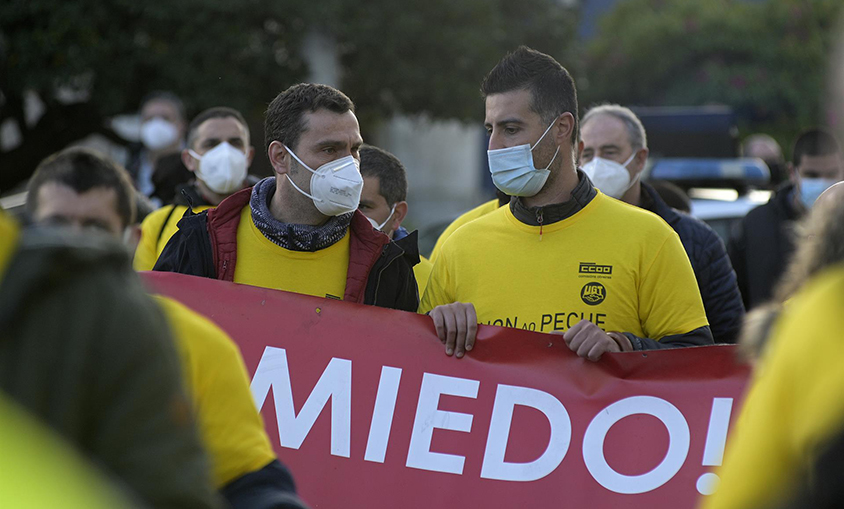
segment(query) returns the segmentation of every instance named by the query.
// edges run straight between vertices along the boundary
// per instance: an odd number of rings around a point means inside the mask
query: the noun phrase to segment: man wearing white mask
[[[183,164],[196,176],[193,183],[180,186],[174,204],[165,206],[148,215],[141,225],[142,233],[140,242],[135,253],[134,266],[136,270],[151,270],[170,238],[178,229],[177,224],[189,207],[196,213],[218,205],[223,199],[247,186],[247,172],[254,155],[254,148],[250,143],[250,132],[245,119],[237,110],[225,107],[213,107],[199,114],[191,123],[188,129],[187,147],[181,153]]]
[[[523,46],[503,58],[482,82],[486,113],[485,125],[490,135],[488,155],[493,181],[501,191],[514,197],[508,205],[460,227],[442,246],[419,309],[430,314],[447,355],[461,356],[474,348],[478,322],[561,335],[568,347],[580,356],[596,362],[604,353],[708,344],[713,341],[692,269],[677,234],[655,215],[609,198],[595,189],[588,177],[574,166],[578,137],[577,99],[574,82],[568,72],[551,57]]]
[[[821,193],[835,183],[844,179],[844,164],[839,144],[832,134],[822,129],[812,129],[802,133],[796,141],[789,166],[789,181],[780,186],[767,203],[749,212],[732,234],[727,248],[738,278],[738,283],[747,310],[769,301],[774,288],[782,275],[795,248],[796,233],[794,229],[795,223],[804,216]]]
[[[179,223],[179,231],[173,236],[156,263],[154,270],[171,271],[305,294],[398,309],[415,310],[418,304],[417,288],[412,269],[417,258],[374,230],[365,216],[358,211],[363,183],[359,168],[359,149],[363,142],[352,101],[340,91],[326,85],[297,84],[279,94],[268,107],[265,122],[266,150],[275,175],[230,196],[213,209],[184,217]]]
[[[641,174],[647,162],[648,153],[646,132],[638,117],[628,108],[610,104],[593,107],[581,119],[580,161],[584,172],[600,191],[610,196],[659,215],[677,232],[693,267],[714,340],[729,343],[735,342],[742,323],[744,308],[733,270],[723,242],[714,231],[702,221],[673,209],[666,204],[653,187],[641,181]]]
[[[145,196],[150,197],[157,207],[170,202],[174,194],[175,186],[190,179],[190,174],[181,162],[179,154],[183,146],[186,124],[185,108],[181,100],[174,93],[161,91],[151,93],[142,100],[140,111],[140,145],[134,148],[126,166],[138,190]]]
[[[418,235],[416,231],[410,233],[401,225],[408,213],[406,171],[400,160],[392,154],[375,146],[365,145],[360,149],[361,171],[364,182],[359,209],[368,218],[374,229],[382,232],[408,252],[418,252]],[[420,295],[424,293],[425,286],[433,266],[430,261],[420,256],[419,262],[413,268]]]

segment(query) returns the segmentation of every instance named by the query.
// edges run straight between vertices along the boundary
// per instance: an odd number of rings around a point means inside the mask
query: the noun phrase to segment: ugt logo
[[[581,293],[581,298],[586,305],[597,305],[603,302],[606,296],[606,292],[605,288],[601,283],[595,282],[590,282],[583,287]]]

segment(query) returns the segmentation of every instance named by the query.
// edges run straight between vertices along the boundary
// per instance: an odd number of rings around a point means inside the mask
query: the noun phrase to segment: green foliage
[[[585,72],[588,80],[579,82],[585,103],[609,101],[630,105],[663,106],[726,104],[734,107],[747,129],[767,129],[789,137],[800,128],[822,122],[821,108],[827,60],[835,34],[836,22],[844,4],[838,0],[769,0],[761,3],[732,0],[629,0],[618,4],[616,9],[602,20],[601,33],[585,51]]]
[[[12,0],[0,3],[0,122],[13,117],[22,129],[25,144],[9,153],[0,152],[0,167],[16,169],[0,175],[0,188],[7,188],[26,177],[41,158],[94,131],[104,131],[106,117],[136,110],[142,97],[152,90],[171,90],[183,98],[191,115],[208,106],[224,104],[239,109],[257,125],[265,108],[277,93],[306,77],[307,68],[300,55],[300,45],[308,29],[326,30],[337,38],[344,73],[342,89],[356,102],[364,129],[393,112],[422,113],[441,118],[479,119],[484,113],[478,90],[481,79],[505,52],[525,43],[565,61],[574,38],[575,16],[555,0],[525,0],[518,2],[499,0],[371,0],[364,5],[346,0],[144,0]],[[46,103],[46,113],[38,126],[25,126],[23,108],[25,91],[33,91]],[[68,107],[66,98],[70,95],[78,104]]]
[[[238,107],[250,107],[257,95],[267,102],[275,92],[302,76],[304,68],[295,48],[302,27],[301,16],[282,11],[277,3],[257,0],[192,0],[139,2],[131,0],[15,0],[0,6],[0,30],[3,50],[0,56],[0,86],[4,95],[10,98],[20,97],[24,90],[33,90],[49,104],[55,101],[56,89],[81,90],[103,115],[133,111],[144,94],[157,89],[172,90],[184,97],[188,106],[195,109],[222,102]]]
[[[481,80],[506,52],[524,44],[552,55],[565,65],[569,65],[575,41],[576,17],[570,9],[562,8],[557,0],[524,0],[517,2],[502,0],[407,0],[400,2],[392,0],[372,0],[362,10],[356,4],[339,0],[336,4],[337,14],[331,28],[342,42],[345,91],[355,100],[364,116],[379,117],[395,112],[426,113],[435,117],[479,121],[484,113],[479,91]]]

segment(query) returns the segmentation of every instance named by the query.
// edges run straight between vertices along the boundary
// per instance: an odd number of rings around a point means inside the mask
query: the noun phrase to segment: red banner
[[[464,359],[446,357],[429,317],[176,274],[144,273],[145,281],[157,292],[174,297],[217,323],[237,341],[253,379],[252,390],[279,458],[292,469],[302,497],[315,508],[356,507],[384,508],[559,507],[691,508],[718,485],[711,467],[720,464],[731,417],[735,417],[748,373],[747,366],[736,363],[734,347],[722,346],[605,355],[597,364],[575,356],[559,336],[481,325],[476,348]]]

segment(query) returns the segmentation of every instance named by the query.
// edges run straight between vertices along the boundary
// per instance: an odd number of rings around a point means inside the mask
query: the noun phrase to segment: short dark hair
[[[406,170],[398,158],[383,149],[369,145],[364,145],[359,149],[362,177],[378,177],[380,193],[390,206],[398,202],[406,200],[407,190]]]
[[[306,83],[301,83],[290,87],[276,96],[267,108],[264,127],[265,135],[265,149],[274,141],[279,141],[291,149],[295,149],[301,134],[307,129],[303,117],[306,112],[315,112],[320,109],[324,109],[341,114],[350,111],[354,112],[354,105],[350,98],[340,91],[327,85]]]
[[[239,122],[244,128],[249,139],[250,133],[248,124],[242,114],[238,111],[229,107],[213,107],[203,111],[194,118],[190,123],[187,132],[187,146],[193,149],[193,144],[196,138],[198,128],[206,121],[215,118],[233,118]]]
[[[134,224],[136,215],[135,191],[128,173],[124,168],[105,155],[89,148],[76,147],[63,150],[44,159],[38,166],[28,184],[26,209],[31,215],[38,209],[38,196],[40,189],[44,184],[52,182],[67,186],[80,194],[101,187],[114,190],[117,197],[117,211],[125,227]]]
[[[183,102],[175,93],[168,91],[153,91],[143,97],[142,101],[141,101],[139,110],[142,110],[146,104],[154,100],[158,100],[171,103],[176,109],[180,117],[183,121],[187,119],[185,106]]]
[[[491,95],[520,90],[528,90],[531,94],[530,108],[541,117],[544,123],[549,124],[556,118],[566,112],[571,113],[574,119],[574,127],[571,137],[572,144],[576,144],[578,139],[578,110],[577,95],[574,80],[565,68],[550,56],[525,46],[521,46],[507,55],[487,74],[482,83],[481,90],[484,99]]]
[[[840,153],[840,147],[836,139],[829,131],[819,128],[813,128],[805,131],[799,135],[795,143],[792,158],[794,167],[800,166],[803,156],[825,156]]]

